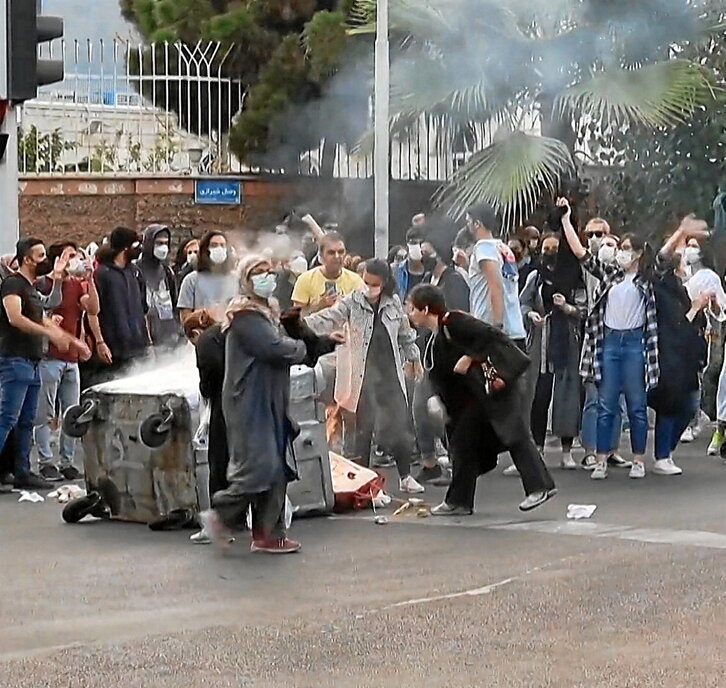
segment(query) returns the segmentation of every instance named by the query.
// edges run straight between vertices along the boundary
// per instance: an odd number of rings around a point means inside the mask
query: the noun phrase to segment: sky
[[[44,13],[63,17],[65,26],[64,33],[67,40],[79,39],[83,41],[87,39],[111,41],[115,37],[119,36],[125,39],[132,37],[129,25],[122,19],[118,0],[42,0]]]

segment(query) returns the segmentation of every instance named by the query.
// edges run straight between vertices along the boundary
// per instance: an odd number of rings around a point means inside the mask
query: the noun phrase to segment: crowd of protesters
[[[578,232],[568,200],[560,199],[545,231],[530,225],[504,238],[498,215],[486,204],[469,208],[463,229],[449,233],[443,223],[416,214],[403,244],[392,247],[386,261],[350,254],[337,227],[321,227],[310,214],[300,219],[305,237],[282,224],[267,248],[251,251],[236,249],[224,232],[213,230],[175,246],[170,227],[153,223],[141,234],[121,226],[85,250],[69,240],[46,247],[39,239],[23,238],[1,263],[0,356],[0,470],[3,489],[49,489],[54,482],[83,477],[74,459],[74,439],[60,434],[54,454],[52,437],[64,410],[78,403],[83,388],[123,376],[132,364],[191,343],[196,349],[201,395],[210,403],[209,448],[211,510],[194,542],[225,541],[251,506],[254,551],[294,552],[300,545],[287,537],[283,518],[286,484],[297,477],[292,445],[296,431],[288,410],[290,366],[317,366],[327,384],[321,398],[342,423],[341,452],[362,465],[397,467],[399,493],[420,495],[430,485],[449,486],[444,501],[431,509],[434,516],[473,514],[477,478],[495,468],[507,452],[512,462],[503,473],[521,477],[525,498],[518,507],[524,512],[542,505],[558,492],[545,460],[548,433],[559,443],[559,467],[564,470],[586,469],[595,480],[606,479],[610,468],[626,468],[633,479],[645,477],[650,408],[654,413],[653,473],[670,477],[683,473],[673,458],[680,441],[691,441],[703,426],[703,414],[718,422],[708,452],[720,453],[726,428],[726,383],[722,369],[721,324],[726,318],[726,294],[713,260],[707,223],[688,216],[657,250],[636,234],[615,235],[604,218],[593,218]],[[619,447],[624,426],[629,430],[631,458],[622,458]],[[32,444],[37,448],[38,471],[31,471]]]

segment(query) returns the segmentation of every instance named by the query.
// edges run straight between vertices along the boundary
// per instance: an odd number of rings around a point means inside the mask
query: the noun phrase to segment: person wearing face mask
[[[723,360],[723,345],[721,339],[722,324],[726,319],[726,294],[721,280],[715,270],[715,257],[709,242],[690,237],[684,247],[678,247],[676,251],[681,249],[685,271],[683,277],[686,290],[692,302],[704,296],[708,302],[703,312],[704,316],[700,321],[703,327],[701,333],[707,348],[707,362],[705,370],[701,372],[703,394],[697,412],[683,433],[681,441],[685,443],[692,442],[700,433],[703,427],[703,420],[715,419],[717,415],[716,391]],[[708,448],[708,455],[717,455],[724,442],[723,427],[717,427]]]
[[[400,245],[395,245],[390,249],[387,261],[392,270],[396,270],[407,258],[407,252],[405,247]]]
[[[111,352],[112,362],[99,368],[95,375],[94,384],[115,378],[134,361],[146,355],[149,339],[146,321],[147,310],[146,285],[140,270],[134,262],[141,255],[141,243],[135,230],[118,226],[111,234],[108,243],[99,249],[96,255],[99,265],[95,273],[95,278],[100,304],[99,318],[103,340]]]
[[[408,293],[416,286],[422,282],[427,269],[422,243],[426,234],[422,224],[409,228],[406,236],[407,248],[407,259],[396,267],[393,272],[397,287],[398,297],[404,302]],[[429,265],[429,269],[433,266]]]
[[[177,304],[182,322],[192,311],[204,308],[223,308],[238,292],[239,285],[233,271],[234,261],[225,233],[213,230],[206,233],[200,241],[197,269],[186,276],[182,283]]]
[[[351,427],[354,416],[356,460],[368,467],[370,459],[372,437],[375,429],[380,443],[391,450],[399,473],[399,490],[405,493],[419,493],[425,490],[411,475],[410,462],[414,442],[410,427],[405,376],[420,380],[423,373],[415,331],[411,326],[396,291],[396,284],[385,260],[371,259],[365,262],[364,287],[341,300],[334,306],[306,319],[308,326],[319,335],[344,329],[348,335],[345,350],[338,351],[335,390],[335,400],[348,415],[346,433]]]
[[[579,362],[581,339],[581,323],[586,313],[586,297],[584,286],[574,288],[569,294],[558,293],[555,283],[560,240],[558,236],[550,233],[542,236],[540,257],[535,271],[531,273],[520,296],[522,314],[529,324],[527,348],[533,361],[529,370],[532,401],[530,418],[533,437],[539,450],[543,455],[550,408],[552,406],[552,434],[560,438],[562,450],[560,465],[565,471],[578,468],[571,453],[574,438],[579,431],[581,387],[579,375]],[[505,474],[513,474],[512,469],[506,469]]]
[[[705,233],[705,224],[686,218],[677,231],[665,244],[658,255],[658,261],[664,266],[654,283],[658,310],[660,365],[661,373],[658,386],[649,392],[649,405],[656,413],[654,449],[656,472],[666,475],[679,475],[683,472],[673,461],[672,455],[677,447],[682,433],[694,416],[700,402],[699,379],[707,359],[707,346],[705,338],[706,317],[704,312],[712,298],[711,292],[700,292],[691,300],[681,278],[681,257],[676,251],[693,232]]]
[[[147,320],[150,338],[155,350],[172,349],[179,341],[181,331],[177,311],[177,290],[173,272],[167,262],[170,250],[171,232],[165,225],[151,224],[144,232],[142,242],[142,252],[137,264],[145,281],[148,313]]]
[[[582,412],[581,433],[581,441],[585,454],[580,465],[586,470],[594,470],[597,464],[596,456],[597,450],[597,422],[599,398],[598,388],[594,383],[584,382],[585,398]],[[621,394],[620,409],[616,413],[613,425],[613,432],[610,451],[607,462],[610,467],[628,469],[632,467],[632,462],[623,459],[619,453],[619,449],[622,427],[622,418],[626,415],[624,398]],[[615,265],[619,238],[609,232],[609,226],[607,226],[607,233],[602,238],[594,237],[589,240],[589,246],[598,250],[596,256],[601,263],[608,265]],[[583,272],[587,297],[587,313],[592,310],[599,281],[583,268]]]
[[[179,246],[172,269],[174,275],[177,294],[185,277],[197,268],[197,264],[199,252],[199,240],[195,238],[190,238]]]
[[[595,305],[587,317],[580,371],[585,381],[596,383],[599,393],[596,464],[591,475],[596,480],[607,478],[607,461],[620,402],[620,395],[624,393],[630,424],[630,436],[633,461],[629,476],[635,479],[646,477],[644,458],[648,433],[647,392],[657,386],[660,377],[657,310],[653,278],[653,252],[641,238],[631,234],[623,235],[613,264],[603,263],[583,246],[570,220],[570,208],[567,199],[559,198],[556,205],[566,208],[562,220],[566,238],[573,252],[583,265],[600,283],[595,296]],[[660,472],[660,466],[656,465],[654,472]]]
[[[76,349],[61,351],[50,345],[40,365],[41,390],[34,431],[35,441],[38,451],[39,474],[45,479],[52,482],[63,480],[76,480],[82,476],[73,464],[76,441],[65,434],[61,434],[59,468],[54,460],[51,444],[51,422],[56,416],[56,407],[60,409],[61,418],[69,407],[80,403],[80,378],[79,363],[84,360]],[[100,307],[98,294],[93,279],[89,279],[89,266],[73,241],[51,245],[48,251],[49,260],[55,264],[60,257],[66,266],[61,279],[62,287],[62,299],[60,304],[51,311],[51,316],[60,319],[60,328],[73,337],[81,338],[83,334],[83,315],[98,316]],[[50,293],[52,280],[43,276],[36,283],[36,288],[42,293]]]
[[[40,369],[46,339],[59,352],[73,351],[84,357],[91,354],[84,343],[59,327],[55,322],[44,315],[40,294],[34,285],[41,277],[53,273],[54,279],[64,272],[67,266],[68,252],[53,263],[48,259],[42,240],[24,237],[17,242],[16,250],[17,272],[3,280],[0,295],[2,302],[0,313],[0,448],[3,448],[12,431],[14,439],[13,475],[15,489],[49,489],[50,483],[30,471],[30,454],[33,426],[36,417],[41,384]]]
[[[223,548],[229,546],[229,530],[238,524],[251,505],[252,509],[252,551],[281,554],[298,552],[301,544],[287,537],[284,519],[284,511],[287,483],[297,479],[297,467],[292,449],[295,431],[289,416],[290,366],[298,364],[314,365],[317,356],[334,348],[336,340],[332,338],[318,338],[301,325],[299,310],[288,316],[295,323],[299,339],[283,334],[276,312],[276,304],[270,301],[276,285],[276,277],[268,260],[262,255],[248,255],[240,263],[240,285],[244,295],[233,300],[227,309],[224,381],[222,391],[222,404],[229,448],[228,487],[214,494],[211,510],[200,514],[205,533]]]

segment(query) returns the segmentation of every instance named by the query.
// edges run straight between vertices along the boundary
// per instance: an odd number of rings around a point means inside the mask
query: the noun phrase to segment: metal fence
[[[75,41],[57,41],[43,47],[46,57],[64,58],[66,78],[62,83],[42,88],[37,98],[25,104],[21,117],[21,135],[19,143],[19,166],[21,175],[90,173],[105,174],[204,174],[249,173],[320,175],[323,170],[324,140],[318,147],[301,153],[295,169],[262,169],[245,165],[229,151],[227,131],[244,102],[243,84],[232,76],[233,49],[217,43],[136,45],[126,41]],[[399,180],[444,181],[475,150],[488,142],[490,132],[483,127],[474,127],[466,143],[453,141],[435,121],[421,121],[391,139],[391,178]],[[333,177],[364,178],[373,176],[372,153],[356,153],[339,144],[334,146]]]

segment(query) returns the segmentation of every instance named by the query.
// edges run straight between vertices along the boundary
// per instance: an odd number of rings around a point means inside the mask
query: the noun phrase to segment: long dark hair
[[[227,242],[228,257],[226,262],[222,264],[227,272],[232,270],[234,262],[230,250],[229,242],[225,232],[218,230],[211,230],[206,232],[200,241],[200,245],[197,269],[198,272],[206,272],[211,271],[212,265],[209,256],[209,246],[211,239],[217,236],[224,237]]]
[[[627,238],[633,250],[638,251],[643,251],[639,259],[637,273],[640,278],[647,280],[652,280],[654,275],[655,257],[655,253],[651,245],[645,240],[639,236],[633,233],[627,233],[622,236],[620,246]]]
[[[396,293],[397,285],[388,263],[384,260],[373,258],[365,261],[365,271],[383,280],[382,294],[390,297]]]
[[[187,246],[191,243],[195,241],[199,241],[196,237],[192,236],[184,241],[180,244],[177,250],[176,257],[173,266],[173,270],[177,271],[181,270],[187,262],[186,251]]]

